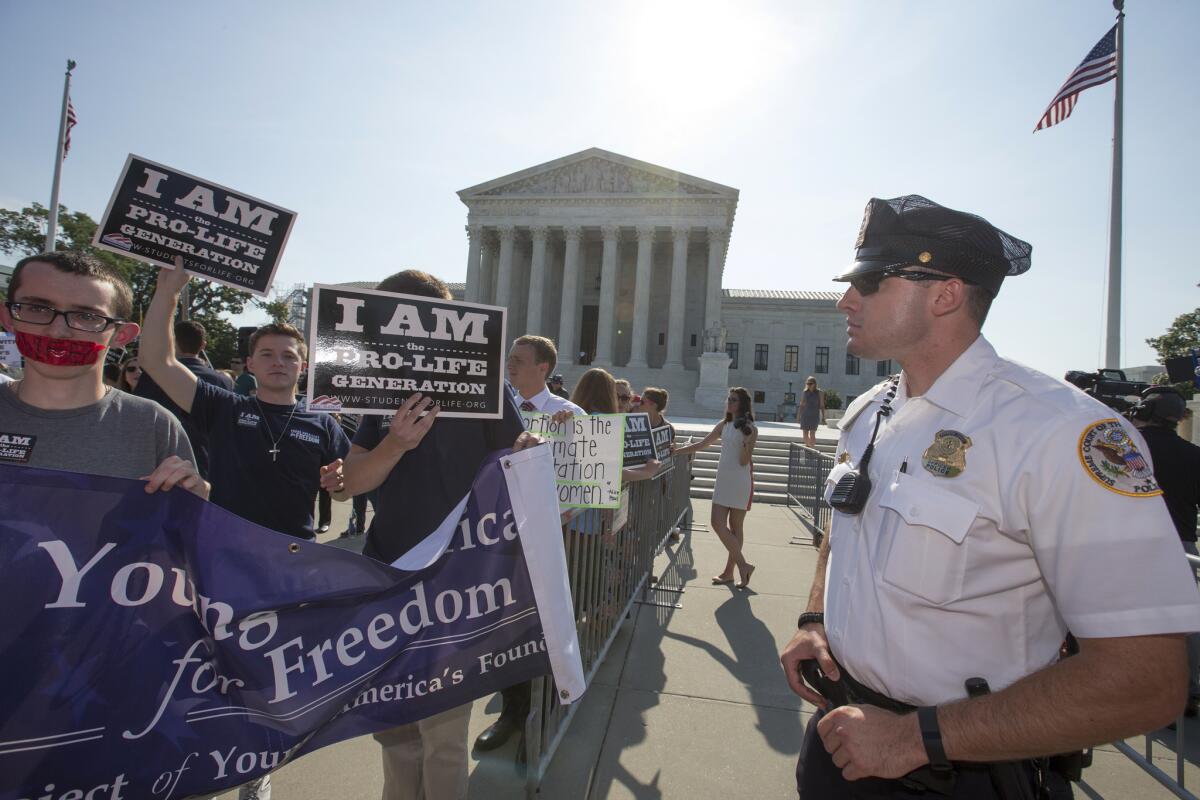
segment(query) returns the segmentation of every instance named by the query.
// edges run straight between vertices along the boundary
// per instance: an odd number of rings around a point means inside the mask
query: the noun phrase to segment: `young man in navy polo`
[[[307,351],[301,333],[288,324],[265,325],[251,336],[247,364],[258,378],[257,396],[244,396],[201,380],[177,359],[171,322],[179,293],[190,277],[181,268],[160,270],[155,294],[148,310],[139,354],[142,366],[169,398],[190,416],[191,423],[208,435],[211,500],[240,516],[274,530],[304,539],[313,539],[313,507],[318,490],[325,487],[338,501],[347,499],[342,483],[342,460],[351,445],[332,415],[306,412],[296,399],[298,377],[305,367]]]

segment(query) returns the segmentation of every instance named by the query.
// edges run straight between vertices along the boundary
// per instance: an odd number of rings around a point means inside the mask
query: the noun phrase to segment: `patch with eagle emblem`
[[[1150,465],[1120,422],[1115,419],[1105,419],[1092,424],[1085,429],[1079,438],[1079,458],[1085,469],[1095,480],[1106,488],[1119,494],[1135,497],[1158,496],[1163,493],[1156,482]]]

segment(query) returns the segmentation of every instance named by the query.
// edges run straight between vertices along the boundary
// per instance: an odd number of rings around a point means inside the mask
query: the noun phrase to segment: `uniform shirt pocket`
[[[966,560],[970,545],[967,534],[979,511],[979,504],[929,482],[897,473],[894,481],[886,487],[879,502],[885,510],[881,533],[891,538],[882,574],[886,583],[936,605],[943,605],[957,600],[962,594]]]

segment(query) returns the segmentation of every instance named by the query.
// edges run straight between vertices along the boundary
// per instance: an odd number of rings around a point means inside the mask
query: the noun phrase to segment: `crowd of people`
[[[821,545],[810,598],[780,659],[792,690],[818,707],[802,742],[796,787],[805,800],[859,796],[906,798],[935,794],[959,798],[1011,797],[1014,784],[1046,797],[1060,785],[1062,754],[1155,728],[1199,703],[1200,600],[1177,539],[1194,554],[1200,453],[1174,435],[1182,401],[1166,392],[1143,399],[1129,422],[1068,386],[998,356],[980,330],[1003,279],[1029,269],[1030,246],[975,217],[911,196],[869,203],[839,308],[847,315],[850,352],[864,358],[897,360],[903,371],[855,400],[846,411],[825,497],[835,513]],[[205,330],[173,316],[189,276],[182,268],[162,270],[142,327],[131,321],[131,288],[115,270],[83,253],[65,251],[32,256],[17,263],[0,316],[27,363],[21,380],[0,384],[0,427],[34,443],[16,457],[27,465],[144,480],[146,492],[187,490],[267,528],[308,541],[329,525],[329,502],[357,498],[349,534],[365,530],[364,555],[390,564],[435,529],[468,491],[481,463],[495,449],[535,447],[521,412],[555,416],[646,412],[656,428],[667,424],[668,392],[651,386],[641,391],[599,367],[587,370],[567,397],[553,341],[533,334],[512,341],[505,364],[508,387],[500,419],[441,418],[433,399],[414,393],[391,415],[341,419],[307,410],[297,392],[309,356],[302,333],[283,322],[262,326],[250,337],[246,357],[225,375],[204,360]],[[728,556],[712,583],[748,588],[756,566],[744,557],[745,519],[754,499],[753,452],[759,435],[749,391],[733,387],[722,417],[702,440],[674,448],[684,456],[721,441],[710,521]],[[375,734],[381,746],[385,797],[449,800],[466,796],[470,705]],[[527,684],[504,690],[501,717],[474,742],[479,750],[495,749],[521,728],[531,700]],[[447,284],[429,273],[408,269],[385,278],[378,290],[450,300]],[[807,438],[824,419],[823,395],[810,377],[797,419]],[[240,798],[269,798],[270,775],[240,787]],[[651,478],[660,465],[653,461],[622,476],[629,481]],[[141,340],[136,354],[110,364],[104,356]],[[1073,656],[1062,657],[1064,640],[1075,643]]]

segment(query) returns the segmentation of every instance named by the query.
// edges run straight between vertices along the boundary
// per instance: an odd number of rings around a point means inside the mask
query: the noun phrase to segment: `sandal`
[[[712,577],[711,582],[714,585],[731,585],[734,583],[734,579],[731,577],[726,577],[720,575]]]

